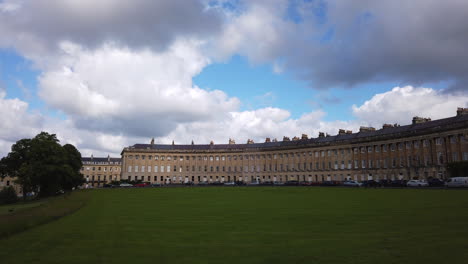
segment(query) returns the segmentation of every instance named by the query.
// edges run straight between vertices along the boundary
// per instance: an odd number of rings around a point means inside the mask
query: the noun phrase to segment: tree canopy
[[[40,196],[47,196],[55,194],[58,190],[69,190],[80,185],[84,182],[84,178],[80,173],[80,168],[82,167],[81,154],[73,145],[69,144],[61,146],[55,134],[50,134],[46,132],[42,132],[31,139],[22,139],[13,144],[10,153],[5,157],[0,160],[0,176],[8,176],[16,178],[16,182],[22,186],[23,190],[23,194],[33,191],[38,192]]]

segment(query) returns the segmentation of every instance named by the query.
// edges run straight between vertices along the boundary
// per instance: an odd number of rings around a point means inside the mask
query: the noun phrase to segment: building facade
[[[114,181],[120,181],[122,163],[120,158],[104,157],[92,157],[82,157],[82,161],[83,165],[81,169],[81,173],[86,181],[85,185],[95,187],[101,187],[105,184]]]
[[[468,161],[468,108],[458,108],[456,116],[433,121],[428,118],[414,117],[412,124],[403,126],[386,124],[380,129],[369,127],[361,127],[359,132],[340,130],[337,135],[331,136],[320,133],[318,138],[308,138],[305,134],[300,138],[295,137],[291,140],[285,136],[282,141],[266,139],[264,143],[254,143],[251,139],[245,144],[237,144],[231,139],[228,144],[186,145],[169,145],[155,144],[153,139],[150,144],[137,144],[123,149],[121,180],[139,180],[147,182],[166,184],[172,183],[227,182],[235,181],[254,182],[282,182],[294,180],[310,182],[355,180],[406,179],[447,178],[445,167],[447,162]]]

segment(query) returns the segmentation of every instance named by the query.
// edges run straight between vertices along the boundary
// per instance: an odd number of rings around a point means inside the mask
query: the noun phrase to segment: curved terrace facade
[[[167,145],[159,144],[138,144],[122,149],[122,180],[141,180],[154,183],[221,182],[235,181],[254,182],[282,182],[294,180],[319,182],[324,181],[343,181],[348,179],[363,180],[427,178],[431,177],[446,178],[445,166],[447,162],[468,160],[468,108],[458,108],[456,116],[432,121],[428,118],[414,117],[411,125],[402,126],[385,124],[382,128],[377,130],[371,127],[362,127],[356,134],[350,131],[340,130],[337,135],[331,136],[320,133],[319,138],[309,138],[305,135],[291,140],[285,137],[282,141],[273,141],[266,139],[264,143],[254,143],[250,140],[245,144],[236,144],[230,139],[229,144],[183,145],[171,144]]]

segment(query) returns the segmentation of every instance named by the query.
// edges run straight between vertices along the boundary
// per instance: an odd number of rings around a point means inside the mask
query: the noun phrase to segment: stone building
[[[1,176],[0,179],[0,190],[1,190],[6,187],[10,186],[14,186],[13,187],[18,195],[21,196],[22,196],[22,190],[21,186],[15,183],[15,179],[17,178],[14,178],[7,176],[3,178]]]
[[[429,177],[446,178],[445,166],[447,162],[468,160],[468,108],[458,108],[456,116],[433,121],[428,118],[414,117],[412,124],[404,126],[385,124],[379,129],[371,127],[361,127],[357,133],[340,129],[337,135],[332,136],[320,132],[318,138],[309,138],[305,135],[291,139],[284,137],[282,141],[266,139],[264,143],[254,143],[250,138],[246,144],[237,144],[231,138],[228,144],[213,144],[199,145],[157,144],[152,140],[150,144],[138,144],[122,149],[122,180],[138,180],[155,183],[216,182],[240,181],[249,182],[283,182],[292,180],[317,182],[329,180],[342,181],[347,179],[362,180],[429,178]]]
[[[122,162],[120,158],[102,157],[93,157],[91,154],[91,157],[82,157],[83,166],[80,171],[86,181],[85,185],[95,187],[102,187],[103,185],[112,181],[120,181],[121,169]]]

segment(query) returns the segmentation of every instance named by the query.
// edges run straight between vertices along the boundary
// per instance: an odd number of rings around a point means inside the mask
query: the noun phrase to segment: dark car
[[[366,181],[362,181],[362,187],[379,187],[380,185],[379,183],[374,180],[368,180]]]
[[[286,180],[285,185],[290,186],[295,186],[299,185],[299,182],[298,181],[290,180],[292,181],[287,181]]]
[[[299,185],[304,186],[312,186],[312,182],[302,181],[304,182],[300,182]]]
[[[383,179],[379,181],[379,185],[382,187],[391,187],[391,180],[387,179]]]
[[[260,185],[265,186],[270,186],[274,184],[273,182],[269,181],[264,181],[266,182],[261,182]]]
[[[324,181],[319,185],[322,186],[337,186],[337,183],[333,181]]]
[[[104,184],[103,187],[106,188],[114,188],[115,186],[111,184]]]
[[[434,187],[441,187],[445,185],[445,182],[443,180],[436,178],[431,178],[426,182],[428,182],[429,186]]]
[[[391,187],[407,187],[407,181],[403,180],[393,180],[391,183]]]

